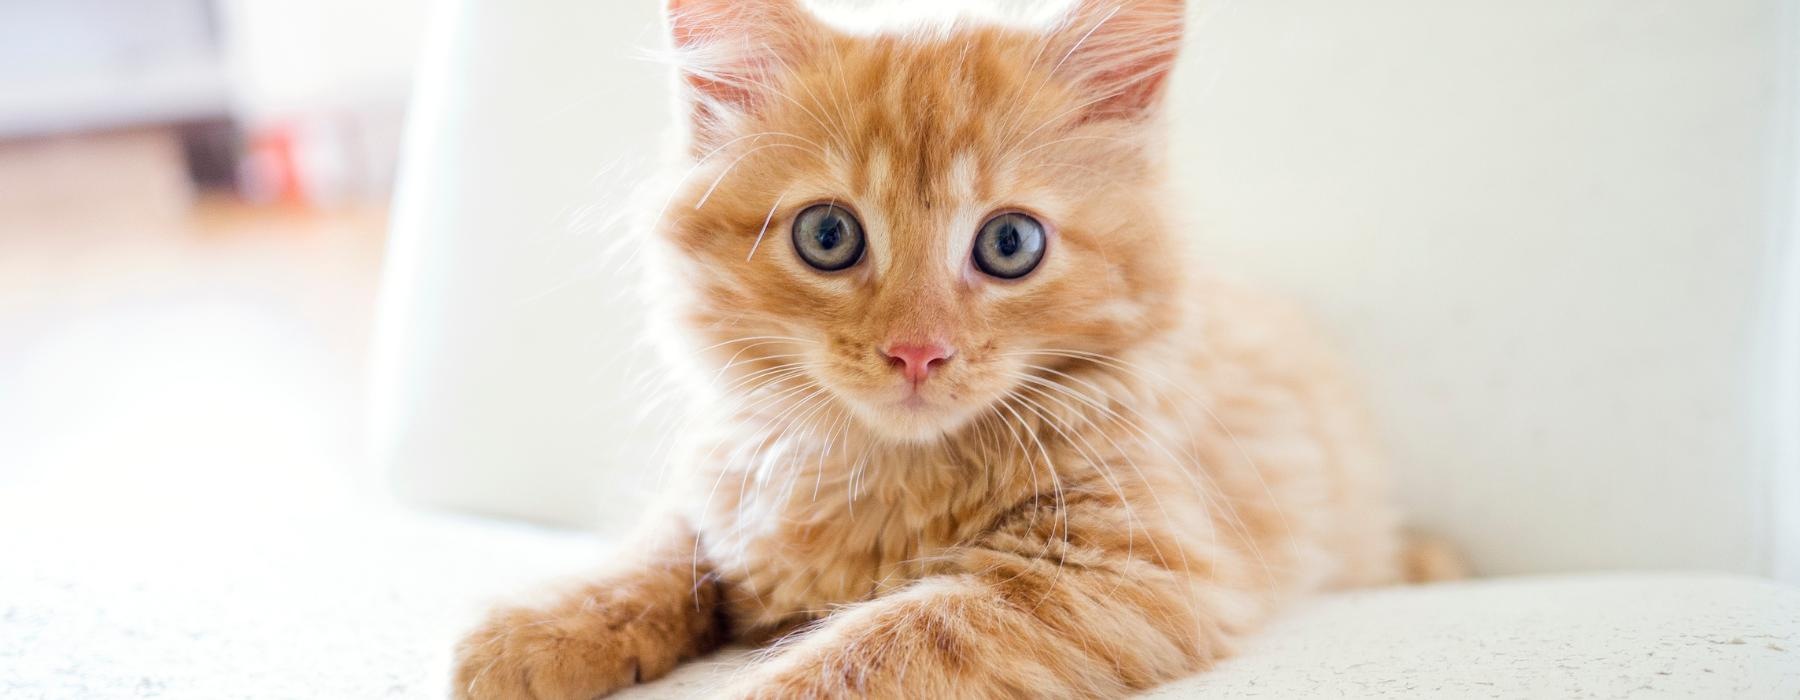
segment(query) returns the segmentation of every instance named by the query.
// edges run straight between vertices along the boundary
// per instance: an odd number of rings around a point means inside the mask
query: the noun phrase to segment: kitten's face
[[[1143,2],[1107,12],[1115,3],[1090,3],[1050,34],[982,27],[920,35],[852,36],[827,28],[781,0],[692,0],[676,10],[676,42],[686,48],[755,46],[691,71],[694,170],[680,186],[660,225],[680,275],[683,322],[698,334],[727,391],[744,399],[746,409],[824,424],[851,416],[879,435],[920,442],[955,431],[985,412],[1029,412],[1031,403],[1065,402],[1056,368],[1085,353],[1115,355],[1170,323],[1179,256],[1161,218],[1150,115],[1172,52],[1143,50],[1168,36],[1114,36],[1111,22],[1136,35],[1169,22],[1179,31],[1180,2]]]

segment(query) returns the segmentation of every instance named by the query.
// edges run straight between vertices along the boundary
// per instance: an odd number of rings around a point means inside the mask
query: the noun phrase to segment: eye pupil
[[[1004,257],[1011,257],[1017,254],[1021,245],[1020,236],[1017,227],[1009,222],[1002,227],[996,242],[996,250]]]
[[[841,233],[841,222],[833,216],[822,222],[819,230],[815,237],[818,244],[821,248],[828,250],[836,247],[840,241]]]

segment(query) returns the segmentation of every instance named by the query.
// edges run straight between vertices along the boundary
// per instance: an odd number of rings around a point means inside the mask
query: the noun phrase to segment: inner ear
[[[1083,119],[1142,118],[1153,113],[1165,93],[1169,75],[1179,55],[1184,30],[1186,9],[1184,0],[1078,0],[1050,38],[1060,57],[1054,69],[1057,75],[1081,88],[1089,101]]]
[[[695,149],[710,149],[733,131],[734,125],[759,107],[779,66],[797,61],[807,45],[806,36],[820,30],[797,0],[669,0],[665,14],[677,58],[685,109],[689,110]]]

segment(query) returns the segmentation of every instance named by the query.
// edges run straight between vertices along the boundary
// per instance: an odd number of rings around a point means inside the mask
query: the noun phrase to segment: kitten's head
[[[901,33],[855,34],[823,24],[795,0],[671,0],[670,25],[681,62],[690,165],[657,226],[676,275],[672,293],[683,328],[696,334],[720,385],[746,409],[817,422],[851,415],[870,431],[896,440],[927,441],[957,430],[1012,395],[1055,394],[1058,368],[1083,357],[1116,355],[1160,333],[1173,319],[1179,253],[1161,218],[1160,140],[1155,115],[1181,38],[1182,0],[1081,0],[1054,26],[1037,30],[960,25]]]

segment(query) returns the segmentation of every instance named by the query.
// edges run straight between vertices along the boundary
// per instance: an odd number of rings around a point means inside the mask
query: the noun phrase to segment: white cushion
[[[1389,694],[1434,697],[1609,697],[1640,694],[1709,697],[1793,697],[1800,689],[1800,590],[1755,579],[1700,574],[1615,574],[1507,579],[1339,594],[1293,611],[1216,673],[1162,689],[1154,697],[1193,697],[1202,690],[1222,696],[1304,697]]]
[[[71,499],[68,485],[54,489],[14,488],[0,496],[0,698],[181,697],[444,698],[451,646],[488,604],[603,561],[607,547],[596,537],[477,519],[426,515],[332,502],[297,485],[280,485],[281,497],[251,497],[225,504],[197,493],[95,492]],[[1214,672],[1160,691],[1164,698],[1196,693],[1285,697],[1386,692],[1433,697],[1623,695],[1645,686],[1664,694],[1793,697],[1800,689],[1800,590],[1747,578],[1691,574],[1646,574],[1498,580],[1334,595],[1294,609]],[[732,667],[716,658],[693,663],[673,677],[624,697],[680,697],[702,692]]]
[[[1798,90],[1772,88],[1795,53],[1789,4],[1779,0],[1644,3],[1639,0],[1564,2],[1226,2],[1194,0],[1188,50],[1173,77],[1177,219],[1189,222],[1205,259],[1301,302],[1324,322],[1356,368],[1394,454],[1401,496],[1412,522],[1457,542],[1484,571],[1520,574],[1615,568],[1702,568],[1800,578],[1800,443],[1791,439],[1800,414],[1800,246],[1789,229],[1797,152],[1784,135]],[[641,257],[608,255],[627,234],[570,212],[620,212],[669,119],[669,74],[639,58],[663,33],[654,0],[464,0],[439,4],[447,31],[425,60],[384,285],[373,437],[402,494],[417,502],[566,522],[628,523],[661,458],[662,417],[638,420],[644,369],[659,366],[637,337],[642,305],[620,303]],[[1064,6],[1068,1],[816,0],[815,5]]]
[[[1145,693],[1148,698],[1244,697],[1292,698],[1391,695],[1406,697],[1793,697],[1800,692],[1800,590],[1751,578],[1700,574],[1615,574],[1518,578],[1340,593],[1311,601],[1292,610],[1216,670]],[[621,695],[632,700],[706,697],[744,663],[748,653],[736,649],[686,666],[668,679]]]

